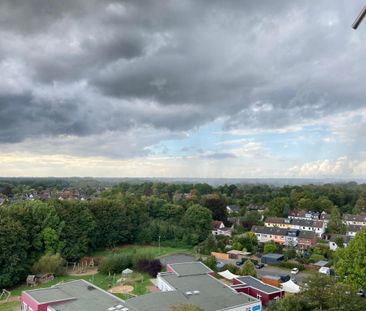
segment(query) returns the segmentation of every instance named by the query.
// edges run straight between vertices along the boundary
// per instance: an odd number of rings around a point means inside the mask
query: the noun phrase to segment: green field
[[[8,302],[10,303],[0,304],[0,311],[5,311],[20,310],[20,303],[18,302]],[[17,308],[19,309],[14,309]]]
[[[155,246],[135,245],[124,246],[115,248],[110,250],[95,251],[92,256],[100,256],[104,257],[109,255],[121,253],[130,254],[145,254],[150,255],[155,258],[167,255],[181,253],[192,253],[194,250],[187,248],[183,248],[163,247],[165,246],[159,247]]]

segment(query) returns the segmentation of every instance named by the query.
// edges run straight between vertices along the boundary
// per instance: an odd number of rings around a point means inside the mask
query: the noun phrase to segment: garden
[[[187,248],[183,248],[131,245],[119,247],[95,252],[92,257],[86,257],[88,260],[82,258],[77,265],[66,267],[64,262],[59,261],[56,255],[41,259],[36,267],[38,272],[45,272],[44,269],[50,271],[55,272],[55,276],[53,280],[30,287],[24,284],[12,289],[11,294],[7,302],[0,300],[0,311],[19,310],[19,297],[23,291],[31,289],[50,287],[61,282],[66,282],[74,280],[83,279],[90,282],[99,287],[112,293],[120,298],[125,299],[148,293],[154,290],[154,286],[151,279],[156,277],[157,273],[161,271],[162,267],[159,258],[166,256],[180,253],[191,254],[192,250]],[[93,258],[93,264],[90,264],[90,258]],[[84,264],[85,261],[89,262]]]

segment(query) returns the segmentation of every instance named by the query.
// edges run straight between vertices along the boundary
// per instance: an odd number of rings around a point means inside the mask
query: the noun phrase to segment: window
[[[262,296],[258,294],[257,295],[257,299],[261,300]]]

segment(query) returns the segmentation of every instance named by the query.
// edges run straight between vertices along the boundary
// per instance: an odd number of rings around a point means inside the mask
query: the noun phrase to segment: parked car
[[[319,272],[319,273],[327,275],[330,275],[331,273],[331,271],[329,267],[322,267],[318,270]]]
[[[220,261],[217,261],[216,266],[216,268],[221,269],[226,265],[222,262]]]
[[[236,265],[239,266],[243,265],[243,261],[236,261]]]
[[[357,293],[358,296],[364,298],[366,298],[366,291],[362,290],[359,290]]]
[[[299,273],[299,269],[298,268],[294,268],[292,269],[291,270],[291,274],[295,275]]]
[[[264,264],[262,263],[257,263],[255,266],[256,269],[260,269],[264,267]]]
[[[292,278],[288,275],[281,275],[280,278],[281,282],[283,282],[283,283],[288,281]]]

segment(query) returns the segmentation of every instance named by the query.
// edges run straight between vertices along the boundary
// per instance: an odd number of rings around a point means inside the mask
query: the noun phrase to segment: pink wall
[[[22,304],[23,302],[27,304],[27,308],[31,307],[33,310],[34,311],[47,311],[47,305],[45,309],[41,309],[39,308],[40,306],[37,302],[32,299],[27,293],[23,292],[21,295],[21,300]]]
[[[25,302],[27,304],[27,308],[31,307],[33,310],[34,311],[47,311],[47,307],[50,305],[54,305],[58,303],[62,303],[69,300],[54,302],[56,303],[49,302],[51,303],[38,304],[34,299],[33,301],[32,297],[25,292],[24,291],[21,295],[21,303]]]
[[[255,298],[257,298],[257,294],[261,296],[261,301],[263,305],[264,306],[265,306],[272,300],[276,298],[274,297],[278,297],[282,298],[284,296],[284,292],[282,291],[270,294],[262,292],[254,288],[247,286],[243,285],[243,287],[239,287],[234,289],[238,292],[239,292],[247,294]],[[233,281],[234,284],[242,284],[241,282],[235,279]]]

